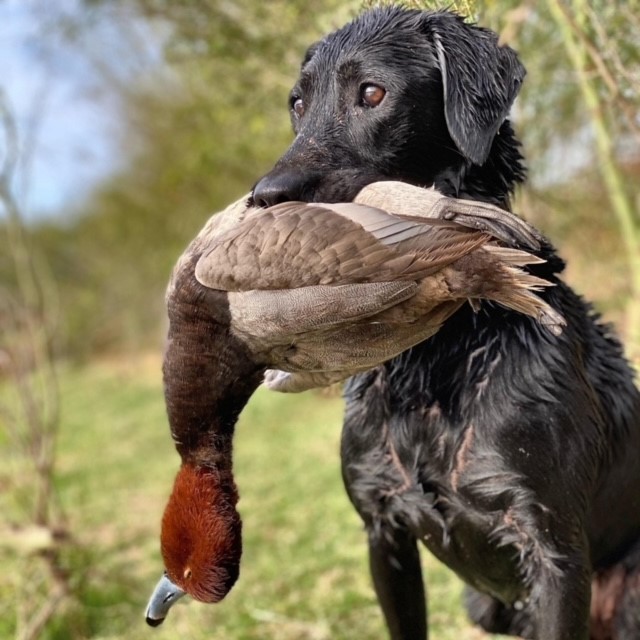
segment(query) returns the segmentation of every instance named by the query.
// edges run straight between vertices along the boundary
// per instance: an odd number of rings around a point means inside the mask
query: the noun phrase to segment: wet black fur
[[[424,592],[416,542],[420,540],[470,585],[466,603],[472,619],[488,630],[547,640],[587,640],[591,577],[621,562],[629,576],[609,628],[614,640],[640,638],[638,561],[640,533],[640,398],[618,340],[579,296],[557,278],[564,264],[549,244],[542,252],[549,262],[536,269],[558,285],[543,294],[569,323],[561,337],[554,337],[530,319],[486,302],[476,314],[468,306],[456,314],[437,335],[381,367],[351,379],[346,388],[347,409],[342,442],[343,475],[348,494],[367,526],[373,580],[393,640],[423,640],[427,633]],[[306,109],[301,118],[291,111],[296,138],[272,171],[255,186],[254,200],[263,205],[285,200],[350,201],[362,186],[378,179],[398,179],[424,186],[434,185],[448,195],[489,201],[508,208],[510,193],[525,177],[518,143],[506,117],[525,73],[513,50],[498,46],[495,33],[465,24],[450,12],[432,13],[387,8],[369,12],[310,48],[290,100],[303,99]],[[362,102],[362,87],[372,83],[386,88],[385,99],[374,109]]]

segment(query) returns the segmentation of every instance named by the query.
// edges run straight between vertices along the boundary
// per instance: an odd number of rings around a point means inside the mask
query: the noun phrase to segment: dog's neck
[[[438,174],[434,181],[434,186],[448,196],[489,202],[508,210],[510,209],[510,198],[516,186],[525,181],[526,173],[523,156],[520,152],[520,144],[515,135],[509,120],[505,120],[495,138],[488,158],[484,165],[478,166],[464,160],[457,166],[450,167]]]

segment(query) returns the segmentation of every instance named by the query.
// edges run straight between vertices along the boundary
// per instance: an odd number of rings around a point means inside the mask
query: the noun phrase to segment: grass
[[[245,544],[240,580],[226,600],[219,605],[177,604],[162,628],[149,629],[142,618],[146,601],[162,570],[158,541],[160,516],[179,462],[166,425],[157,362],[96,364],[81,370],[63,372],[61,383],[63,413],[58,462],[58,490],[76,542],[65,555],[79,599],[51,622],[43,636],[50,640],[74,640],[86,637],[119,640],[155,639],[296,640],[385,639],[384,625],[369,581],[363,527],[344,494],[340,476],[338,451],[342,406],[340,398],[312,394],[285,396],[259,391],[245,410],[237,430],[235,448],[235,475],[240,488]],[[432,637],[444,640],[477,640],[490,638],[467,624],[461,605],[461,582],[425,552],[424,563],[429,588]],[[15,592],[0,610],[0,637],[12,637],[14,612],[6,603],[19,600]],[[4,574],[21,571],[18,558],[2,558]]]

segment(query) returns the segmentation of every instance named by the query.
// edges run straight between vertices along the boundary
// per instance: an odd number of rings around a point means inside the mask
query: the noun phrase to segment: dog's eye
[[[371,84],[365,84],[361,90],[361,98],[364,105],[371,107],[377,107],[383,100],[386,94],[385,89],[377,85]]]
[[[299,97],[293,97],[291,100],[291,107],[295,113],[298,117],[302,117],[305,111],[305,107],[303,99]]]

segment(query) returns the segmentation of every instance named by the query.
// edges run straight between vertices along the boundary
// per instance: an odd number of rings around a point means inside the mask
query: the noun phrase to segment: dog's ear
[[[499,46],[498,37],[494,32],[465,23],[462,17],[446,12],[426,15],[427,27],[433,40],[444,89],[444,105],[446,122],[451,137],[465,157],[478,165],[483,165],[488,156],[495,136],[507,115],[527,72],[520,62],[515,51],[507,46]]]

